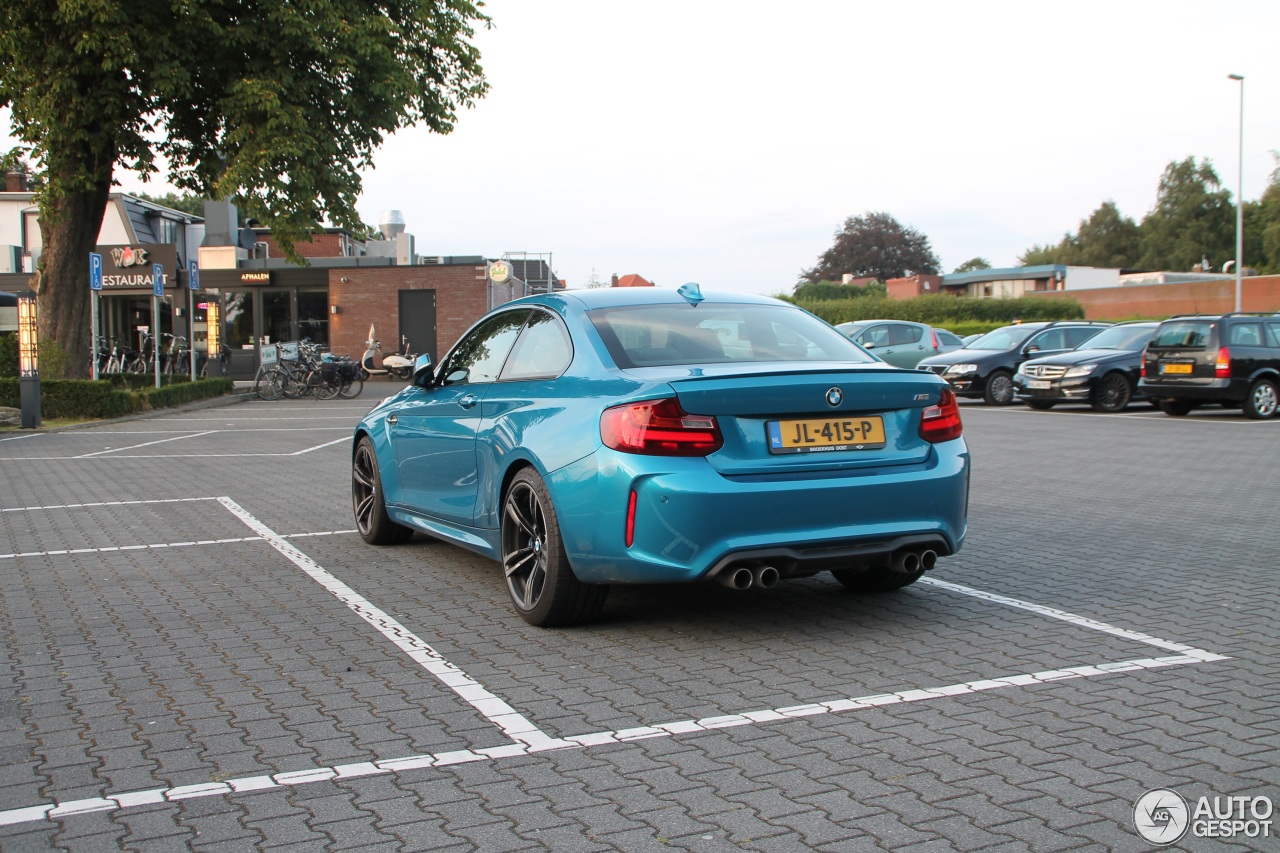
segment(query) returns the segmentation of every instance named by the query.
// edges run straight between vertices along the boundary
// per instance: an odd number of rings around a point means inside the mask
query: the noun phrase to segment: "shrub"
[[[135,412],[172,407],[200,400],[224,396],[233,391],[233,381],[227,378],[204,379],[192,382],[185,376],[157,389],[146,384],[155,380],[147,375],[114,374],[108,379],[100,381],[51,379],[40,382],[42,418],[88,419],[117,417]],[[20,408],[20,380],[15,378],[0,378],[0,406]]]

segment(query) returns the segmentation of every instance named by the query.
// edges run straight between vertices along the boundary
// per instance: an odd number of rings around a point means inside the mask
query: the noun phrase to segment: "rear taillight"
[[[1215,378],[1224,379],[1229,379],[1231,375],[1230,353],[1228,347],[1223,346],[1218,351],[1215,362]]]
[[[931,342],[932,348],[936,351],[940,350],[940,346],[938,338],[935,330],[931,329],[930,331],[931,337]]]
[[[716,419],[711,416],[686,414],[675,397],[620,405],[603,411],[600,422],[601,438],[606,447],[624,452],[649,455],[686,456],[705,456],[719,449],[723,443]]]
[[[1146,370],[1147,354],[1148,350],[1144,347],[1141,357],[1139,366],[1140,378],[1145,379],[1147,375]]]
[[[954,439],[962,435],[962,426],[957,399],[950,388],[944,388],[937,404],[923,409],[919,431],[920,437],[933,444]]]

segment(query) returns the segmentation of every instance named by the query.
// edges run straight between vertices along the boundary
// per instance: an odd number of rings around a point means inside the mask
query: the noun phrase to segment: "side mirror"
[[[413,385],[423,385],[427,384],[430,378],[432,365],[431,355],[427,354],[423,354],[415,360],[413,371]]]
[[[863,348],[870,350],[876,348],[877,344],[874,342],[867,342],[862,344]]]
[[[1024,351],[1024,352],[1028,354],[1034,353],[1040,351],[1040,347],[1036,345],[1032,344],[1027,346]]]

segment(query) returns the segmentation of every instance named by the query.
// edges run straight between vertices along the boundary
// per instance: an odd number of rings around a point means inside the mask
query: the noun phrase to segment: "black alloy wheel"
[[[1244,402],[1243,408],[1246,416],[1252,419],[1265,419],[1275,416],[1280,399],[1280,394],[1276,381],[1269,379],[1259,379],[1252,385]]]
[[[413,530],[391,520],[386,511],[376,454],[370,438],[364,435],[357,443],[352,459],[352,496],[353,508],[358,531],[365,542],[374,545],[384,545],[399,544],[407,541],[413,536]]]
[[[1133,389],[1127,377],[1120,373],[1113,373],[1106,374],[1097,384],[1092,394],[1091,405],[1095,411],[1110,413],[1122,412],[1131,401],[1133,396]]]
[[[1008,371],[998,370],[991,373],[987,380],[983,394],[985,402],[990,405],[1008,406],[1014,402],[1014,386],[1011,375]]]
[[[501,559],[510,597],[518,614],[529,624],[543,627],[576,624],[595,618],[602,609],[609,590],[608,586],[581,583],[572,571],[560,535],[555,511],[545,485],[535,471],[526,468],[518,473],[510,484],[503,503],[500,537]]]

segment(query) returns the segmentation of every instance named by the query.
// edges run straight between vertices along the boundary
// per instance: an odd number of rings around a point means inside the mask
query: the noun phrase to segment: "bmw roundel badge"
[[[834,408],[839,406],[843,399],[843,395],[841,389],[837,387],[831,387],[826,393],[825,398],[828,405]]]

